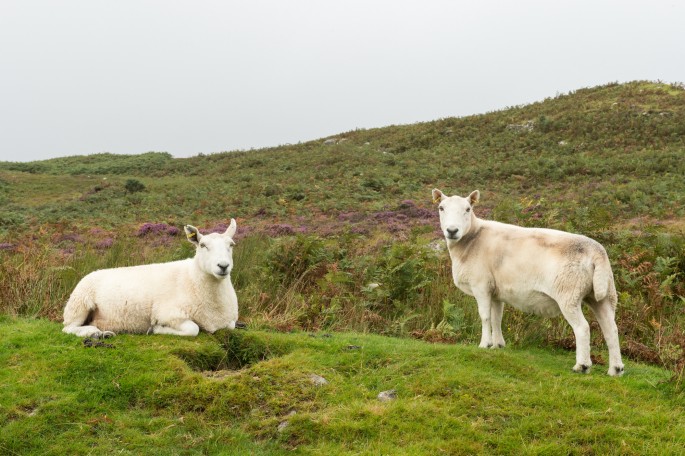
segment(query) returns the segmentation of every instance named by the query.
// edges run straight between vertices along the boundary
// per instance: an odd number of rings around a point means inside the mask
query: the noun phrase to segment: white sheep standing
[[[201,329],[212,333],[221,328],[234,329],[238,316],[237,297],[229,276],[233,266],[232,251],[237,224],[232,218],[229,226],[223,234],[215,233],[203,235],[194,227],[189,225],[184,227],[187,238],[196,246],[195,257],[184,260],[154,264],[98,270],[87,275],[77,284],[64,309],[64,325],[63,332],[83,337],[101,338],[114,336],[116,332],[167,334],[187,336],[196,336]]]
[[[455,285],[465,293],[476,298],[482,325],[481,347],[499,348],[505,345],[501,329],[503,306],[505,302],[523,311],[549,317],[563,315],[572,328],[576,339],[576,362],[573,371],[587,373],[591,367],[589,325],[582,312],[582,302],[586,303],[596,316],[609,350],[609,376],[623,375],[624,367],[621,359],[618,332],[615,320],[617,297],[611,266],[605,249],[597,242],[585,236],[550,229],[528,228],[480,219],[472,212],[472,207],[479,199],[480,193],[476,190],[467,197],[445,195],[435,188],[432,192],[434,202],[438,203],[441,229],[445,237],[452,262],[452,272]]]

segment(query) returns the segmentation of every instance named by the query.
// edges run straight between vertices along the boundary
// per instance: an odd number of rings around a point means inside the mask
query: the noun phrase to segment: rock
[[[388,402],[396,399],[397,395],[396,390],[392,389],[393,390],[382,391],[384,392],[379,393],[377,397],[380,401],[384,402]]]
[[[281,422],[280,422],[277,428],[277,430],[279,433],[284,431],[288,426],[289,424],[289,420],[285,420]],[[290,417],[295,415],[297,411],[293,410],[287,414],[286,417]]]
[[[312,383],[317,386],[322,386],[328,384],[328,381],[324,378],[320,376],[315,374],[311,374],[309,378]]]
[[[337,140],[333,138],[328,138],[330,139],[326,139],[323,143],[325,145],[335,145],[337,142]]]
[[[280,423],[279,424],[276,431],[281,432],[286,429],[289,424],[289,420],[288,422],[287,420]]]

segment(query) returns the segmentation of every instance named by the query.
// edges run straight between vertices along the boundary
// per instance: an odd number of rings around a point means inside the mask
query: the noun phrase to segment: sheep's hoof
[[[612,366],[609,368],[608,375],[613,376],[622,376],[624,372],[624,367],[625,366],[622,365],[618,366]]]
[[[92,338],[97,340],[98,339],[105,339],[113,337],[117,334],[111,331],[100,331],[91,335]]]
[[[240,321],[236,321],[235,324],[235,329],[247,329],[247,324],[243,322]]]
[[[582,364],[578,364],[574,366],[573,370],[574,372],[586,374],[590,372],[590,365]]]

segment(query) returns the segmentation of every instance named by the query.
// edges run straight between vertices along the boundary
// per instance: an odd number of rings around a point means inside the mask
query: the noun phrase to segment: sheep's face
[[[470,229],[473,215],[472,211],[472,207],[479,199],[479,190],[473,192],[467,197],[453,196],[449,197],[445,195],[438,189],[434,189],[432,193],[434,202],[438,204],[441,229],[443,234],[448,242],[455,242],[460,240]]]
[[[220,280],[228,278],[233,266],[232,250],[235,243],[232,239],[236,230],[236,222],[231,218],[231,222],[227,230],[223,234],[214,233],[203,235],[193,226],[188,225],[184,227],[188,240],[196,246],[196,251],[195,260],[202,271],[215,277]]]

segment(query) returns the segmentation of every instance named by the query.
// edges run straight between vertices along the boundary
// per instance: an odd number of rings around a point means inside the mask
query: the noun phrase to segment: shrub
[[[317,236],[298,235],[291,238],[284,238],[277,241],[269,251],[266,262],[267,270],[286,288],[296,285],[300,287],[306,287],[325,274],[327,264],[333,261],[336,257],[336,252],[327,248],[323,240]]]
[[[145,185],[141,182],[135,179],[128,179],[125,184],[124,187],[128,193],[134,193],[143,191],[146,189]]]

